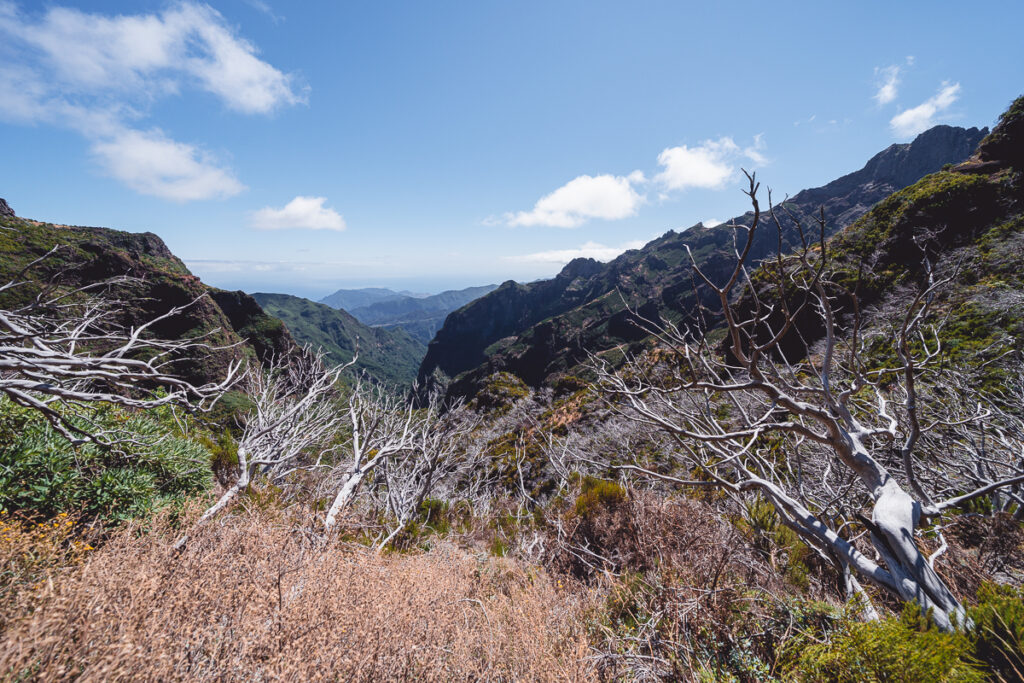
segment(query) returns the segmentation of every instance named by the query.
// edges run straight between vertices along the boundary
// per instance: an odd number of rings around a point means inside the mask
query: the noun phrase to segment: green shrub
[[[810,584],[810,568],[807,563],[812,557],[812,552],[795,531],[784,525],[773,505],[759,496],[745,503],[745,515],[736,521],[736,526],[749,538],[756,549],[761,552],[773,567],[781,572],[791,584],[800,589],[807,589]],[[784,560],[784,564],[780,564],[779,559]]]
[[[530,391],[526,384],[516,376],[508,372],[500,372],[488,377],[484,385],[477,394],[471,405],[474,409],[499,415],[507,413],[516,402],[529,396]]]
[[[996,681],[1024,681],[1024,589],[986,583],[979,589],[977,606],[967,611],[973,625],[967,635],[972,641],[975,657],[989,667]]]
[[[621,505],[626,499],[626,492],[619,484],[587,475],[582,479],[581,488],[581,493],[577,498],[575,504],[575,511],[578,516],[584,518],[590,518],[602,510],[612,510]]]
[[[68,409],[72,422],[81,428],[108,430],[115,445],[111,447],[90,443],[74,446],[53,429],[37,411],[18,406],[5,397],[0,399],[0,509],[35,519],[50,519],[61,513],[106,523],[115,523],[148,514],[158,507],[177,501],[211,486],[210,453],[200,445],[181,436],[178,428],[168,426],[160,412],[131,412],[108,405]]]
[[[915,602],[906,605],[900,617],[872,623],[843,620],[825,643],[816,644],[806,648],[798,659],[794,673],[798,680],[861,683],[888,681],[914,683],[925,681],[940,683],[967,683],[987,680],[983,669],[972,657],[972,641],[963,633],[942,633],[935,627],[929,615],[923,615]]]

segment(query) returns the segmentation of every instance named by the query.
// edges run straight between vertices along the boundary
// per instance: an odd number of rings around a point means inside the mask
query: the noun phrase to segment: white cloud
[[[233,35],[225,26],[219,14],[205,6],[182,5],[178,15],[169,17],[169,21],[182,21],[185,25],[186,44],[193,43],[187,36],[193,36],[202,47],[186,57],[185,68],[197,78],[207,90],[220,97],[230,107],[244,113],[267,113],[282,105],[306,101],[304,93],[294,93],[291,77],[256,57],[256,50],[250,43]]]
[[[511,226],[534,225],[574,228],[593,218],[616,220],[634,215],[647,198],[644,187],[649,181],[642,171],[637,170],[627,176],[603,175],[581,175],[537,201],[532,210],[507,213],[500,217],[491,216],[482,221],[484,225],[506,224]],[[745,159],[758,166],[770,163],[763,153],[765,146],[763,134],[757,134],[749,146],[741,148],[730,136],[706,141],[695,147],[679,146],[664,149],[657,158],[663,170],[654,177],[656,198],[660,202],[671,198],[671,192],[691,188],[720,189],[734,174],[741,159]]]
[[[179,92],[183,86],[196,85],[218,96],[228,107],[246,113],[267,113],[278,107],[303,101],[304,94],[295,90],[292,77],[259,59],[252,44],[233,33],[220,14],[208,6],[192,3],[179,3],[159,14],[104,16],[67,8],[50,8],[38,22],[27,19],[14,10],[0,14],[0,31],[31,49],[41,71],[49,71],[57,78],[63,93],[94,94],[117,92],[152,97]]]
[[[875,84],[877,89],[873,97],[879,107],[895,101],[898,96],[902,77],[905,70],[913,67],[916,59],[912,55],[906,57],[904,64],[895,64],[884,67],[875,67],[874,71],[875,77]]]
[[[576,258],[591,258],[601,261],[609,261],[630,249],[639,249],[646,243],[641,240],[633,240],[618,246],[607,246],[590,240],[577,248],[539,252],[524,255],[507,257],[506,260],[523,263],[546,263],[562,265],[567,263]]]
[[[879,106],[887,104],[895,100],[898,94],[898,89],[900,82],[901,66],[897,65],[891,65],[883,68],[876,67],[875,71],[877,90],[873,98]]]
[[[723,137],[717,140],[707,140],[693,148],[683,145],[664,149],[658,156],[658,163],[664,168],[654,179],[667,190],[682,190],[690,188],[718,189],[723,187],[736,171],[736,162],[743,156],[759,166],[768,162],[761,152],[765,147],[761,134],[755,136],[753,145],[741,149],[731,137]]]
[[[700,222],[706,228],[712,228],[722,224],[723,221],[713,218],[705,219]]]
[[[677,190],[693,187],[715,189],[722,187],[735,170],[727,160],[740,150],[731,138],[726,137],[716,141],[709,140],[692,149],[684,145],[665,149],[658,155],[658,163],[665,169],[654,178],[668,189]]]
[[[176,201],[189,201],[233,196],[245,189],[229,170],[219,166],[207,155],[193,146],[171,140],[158,131],[143,132],[134,130],[124,130],[114,137],[93,143],[92,150],[102,166],[109,174],[137,192]]]
[[[250,223],[251,227],[261,230],[303,229],[343,231],[347,226],[342,216],[333,209],[323,206],[327,198],[317,197],[297,196],[281,209],[266,207],[252,213]]]
[[[14,4],[0,1],[0,65],[0,118],[23,123],[41,123],[73,129],[86,136],[103,169],[138,192],[182,201],[229,196],[244,188],[231,173],[191,145],[172,140],[163,132],[144,132],[137,127],[155,100],[197,89],[214,94],[227,108],[247,114],[267,114],[283,106],[305,102],[305,91],[295,85],[294,79],[258,57],[256,47],[236,34],[218,12],[206,5],[189,2],[175,3],[160,13],[111,16],[56,6],[34,16],[22,13]]]
[[[627,176],[601,175],[597,176],[581,175],[537,201],[532,210],[506,214],[505,222],[512,226],[542,225],[566,228],[576,227],[593,218],[614,220],[633,216],[644,199],[634,186],[646,182],[642,172],[636,171]]]
[[[935,123],[935,117],[950,107],[958,98],[961,87],[959,83],[951,84],[945,81],[936,94],[918,106],[901,112],[892,118],[890,124],[892,132],[899,137],[908,137],[916,135],[932,127]]]

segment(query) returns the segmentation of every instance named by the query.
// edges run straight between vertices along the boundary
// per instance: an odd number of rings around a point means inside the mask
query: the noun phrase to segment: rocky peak
[[[15,217],[15,212],[7,203],[4,198],[0,198],[0,217]]]
[[[980,142],[989,132],[987,128],[980,129],[975,127],[967,129],[942,125],[938,125],[922,133],[911,143],[902,147],[895,155],[880,164],[878,179],[900,187],[912,184],[925,175],[934,172],[952,159],[966,158],[971,155]]]
[[[574,279],[578,277],[591,277],[603,269],[603,264],[592,258],[579,257],[570,261],[560,272],[557,277]]]
[[[1024,147],[1020,141],[1024,139],[1024,95],[1014,101],[1008,109],[1001,116],[998,124],[992,132],[979,145],[977,157],[983,162],[994,162],[1020,168],[1024,163]]]
[[[922,177],[939,170],[944,164],[965,159],[970,156],[988,132],[987,128],[966,128],[938,125],[920,134],[910,143],[892,145],[875,155],[859,170],[843,176],[823,186],[803,191],[794,196],[791,201],[798,204],[806,203],[814,207],[832,200],[869,190],[869,202],[863,210],[892,192],[912,184]],[[844,227],[853,220],[848,220],[835,227]]]

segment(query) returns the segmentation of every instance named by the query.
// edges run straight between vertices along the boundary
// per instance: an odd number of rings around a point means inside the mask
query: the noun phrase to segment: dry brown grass
[[[338,542],[323,543],[272,513],[241,511],[199,532],[179,556],[173,553],[174,532],[161,524],[147,534],[124,530],[55,583],[30,612],[24,612],[10,623],[0,642],[0,679],[111,681],[120,680],[535,680],[584,680],[593,678],[582,616],[591,606],[585,592],[570,595],[538,569],[524,569],[510,560],[475,555],[444,543],[428,553],[380,556]]]
[[[11,615],[30,610],[32,604],[52,583],[52,576],[63,568],[76,564],[93,548],[88,539],[94,535],[82,529],[74,519],[63,513],[48,522],[29,521],[0,511],[0,634],[4,629],[7,618]]]

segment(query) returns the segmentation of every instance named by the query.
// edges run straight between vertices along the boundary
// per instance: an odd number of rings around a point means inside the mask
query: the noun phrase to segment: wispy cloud
[[[250,227],[260,230],[303,229],[343,231],[347,226],[342,216],[334,209],[324,206],[327,198],[319,197],[297,196],[281,209],[266,207],[252,213],[250,217]]]
[[[914,56],[908,56],[903,64],[895,64],[884,67],[876,67],[874,71],[877,89],[873,97],[879,107],[892,102],[898,97],[902,75],[905,69],[912,66],[914,62]]]
[[[112,16],[53,6],[41,14],[25,14],[14,4],[0,0],[0,83],[0,118],[15,122],[53,125],[75,130],[87,138],[102,169],[138,192],[181,201],[229,196],[245,189],[232,172],[196,145],[176,141],[160,130],[139,130],[138,123],[146,118],[150,104],[162,98],[180,95],[190,89],[207,91],[217,97],[227,108],[244,114],[263,114],[305,101],[306,93],[293,78],[258,57],[256,47],[235,33],[220,14],[206,5],[187,2],[177,3],[160,13]]]
[[[930,128],[935,125],[937,116],[946,110],[958,99],[961,88],[959,83],[944,82],[936,94],[918,106],[902,111],[890,120],[890,128],[896,137],[908,137],[916,135]]]
[[[330,261],[277,261],[186,258],[183,259],[190,270],[208,273],[245,273],[255,271],[265,273],[292,273],[321,272],[330,277],[337,278],[338,268],[377,267],[387,262],[383,259],[366,259],[359,261],[336,260]]]
[[[898,94],[898,89],[900,82],[900,77],[901,67],[898,65],[891,65],[883,68],[876,67],[875,72],[877,83],[877,90],[873,98],[879,106],[887,104],[895,100]]]
[[[504,220],[508,225],[515,226],[541,225],[565,228],[576,227],[591,219],[616,220],[634,215],[644,198],[634,187],[645,182],[642,172],[636,171],[627,176],[601,175],[595,176],[581,175],[538,200],[532,210],[506,214]]]
[[[505,257],[507,261],[522,263],[553,264],[565,264],[576,258],[591,258],[601,261],[609,261],[630,249],[638,249],[646,243],[641,240],[633,240],[618,246],[607,246],[593,241],[589,241],[576,248],[538,252],[529,254]]]
[[[259,12],[270,18],[273,23],[278,24],[286,20],[283,16],[276,14],[268,2],[261,0],[243,0],[244,3]]]

